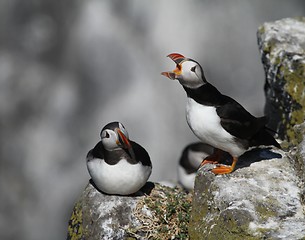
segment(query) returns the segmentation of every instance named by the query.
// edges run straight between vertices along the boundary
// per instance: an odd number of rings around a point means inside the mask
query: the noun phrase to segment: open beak
[[[176,53],[171,53],[173,54],[169,54],[167,57],[171,58],[176,64],[176,67],[173,71],[163,72],[161,74],[170,79],[174,80],[178,77],[177,76],[181,75],[181,71],[182,67],[181,65],[184,60],[186,60],[186,59],[183,55]]]
[[[119,138],[119,139],[117,143],[118,145],[121,144],[123,145],[123,149],[124,147],[128,152],[131,158],[134,159],[135,159],[135,154],[132,147],[130,142],[129,140],[123,133],[120,129],[117,129],[118,134]]]

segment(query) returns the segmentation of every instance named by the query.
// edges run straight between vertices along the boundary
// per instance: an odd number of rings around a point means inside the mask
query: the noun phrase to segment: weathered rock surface
[[[266,149],[253,150],[243,155],[235,172],[228,175],[220,175],[216,176],[209,171],[210,165],[200,169],[196,178],[191,218],[189,230],[191,239],[300,239],[305,237],[305,223],[304,208],[300,196],[299,179],[296,174],[290,159],[284,152]]]
[[[305,18],[288,18],[273,22],[266,23],[259,27],[257,34],[259,47],[266,76],[265,91],[266,97],[265,114],[269,116],[269,127],[277,131],[280,138],[295,143],[295,133],[293,129],[293,125],[300,124],[304,121],[305,113],[305,24]]]
[[[294,168],[296,169],[296,173],[301,181],[300,180],[301,198],[303,203],[305,203],[305,137],[304,139],[305,133],[305,121],[303,124],[297,125],[294,128],[295,133],[297,141],[299,142],[299,144],[293,148],[290,152],[291,159],[293,160]]]
[[[90,239],[94,240],[109,239],[146,239],[150,238],[155,239],[188,239],[187,229],[189,220],[189,215],[191,204],[191,195],[186,193],[178,188],[171,188],[158,184],[148,183],[137,195],[131,196],[125,196],[107,195],[100,192],[93,186],[90,182],[75,205],[69,222],[67,239]]]

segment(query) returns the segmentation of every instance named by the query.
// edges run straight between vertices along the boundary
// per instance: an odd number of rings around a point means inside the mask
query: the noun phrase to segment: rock
[[[300,195],[303,203],[305,203],[305,138],[304,140],[305,132],[305,122],[303,123],[295,126],[294,129],[296,136],[297,141],[299,142],[290,152],[290,156],[293,162],[296,173],[301,180],[300,187],[301,191]]]
[[[95,188],[93,184],[89,183],[78,200],[75,205],[69,222],[67,239],[91,239],[95,240],[106,239],[146,239],[150,238],[155,239],[186,239],[188,236],[187,226],[188,227],[190,209],[191,205],[191,194],[187,194],[180,188],[171,188],[159,184],[147,183],[141,191],[135,195],[131,196],[125,196],[107,195],[100,192]]]
[[[290,143],[295,144],[295,133],[293,129],[293,125],[300,124],[304,121],[305,113],[305,24],[305,18],[288,18],[273,22],[266,23],[259,27],[257,34],[259,48],[261,55],[266,77],[265,90],[266,97],[265,114],[269,116],[269,127],[277,132],[279,137],[282,139],[290,141]]]
[[[284,152],[267,149],[258,149],[247,152],[240,158],[237,168],[233,173],[226,175],[215,175],[208,170],[212,165],[207,165],[200,169],[196,178],[189,232],[191,239],[232,239],[236,240],[241,239],[302,239],[305,235],[305,218],[300,194],[299,181],[289,157]]]

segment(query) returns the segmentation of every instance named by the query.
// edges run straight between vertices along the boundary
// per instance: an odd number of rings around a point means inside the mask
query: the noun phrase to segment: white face
[[[117,128],[113,130],[111,129],[106,129],[101,132],[101,138],[104,148],[110,151],[122,147],[122,143],[120,142],[118,133],[117,132]],[[124,126],[120,123],[119,124],[119,128],[124,135],[129,139],[128,133]]]
[[[181,70],[180,74],[177,74],[176,77],[179,82],[183,85],[190,88],[196,88],[202,86],[204,83],[203,77],[203,73],[201,68],[199,64],[193,61],[191,61],[187,60],[187,61],[182,62],[181,66]]]

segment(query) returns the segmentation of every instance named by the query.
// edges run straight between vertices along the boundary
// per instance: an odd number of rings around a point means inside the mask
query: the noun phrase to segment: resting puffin
[[[212,146],[205,144],[201,142],[196,142],[194,143],[188,144],[183,150],[179,161],[178,170],[178,181],[183,187],[184,188],[189,191],[193,189],[194,187],[194,183],[197,171],[203,159],[212,154],[214,149]]]
[[[203,142],[223,151],[227,152],[233,157],[233,162],[231,166],[219,165],[211,171],[216,174],[224,174],[231,173],[234,169],[239,157],[251,147],[255,147],[261,145],[272,145],[280,149],[279,144],[267,130],[266,125],[267,121],[266,117],[261,117],[257,118],[252,115],[235,100],[220,93],[214,86],[207,82],[202,68],[198,62],[194,60],[177,53],[173,53],[168,55],[176,64],[176,69],[170,72],[162,72],[161,74],[173,80],[178,80],[186,92],[187,96],[186,117],[188,125],[196,136]],[[202,161],[202,165],[207,162]]]
[[[135,193],[143,187],[147,181],[152,171],[152,166],[149,155],[144,148],[135,142],[129,140],[128,133],[124,126],[119,122],[111,122],[103,128],[100,134],[101,139],[93,149],[88,152],[86,160],[88,171],[94,183],[98,189],[107,194],[128,195]]]

